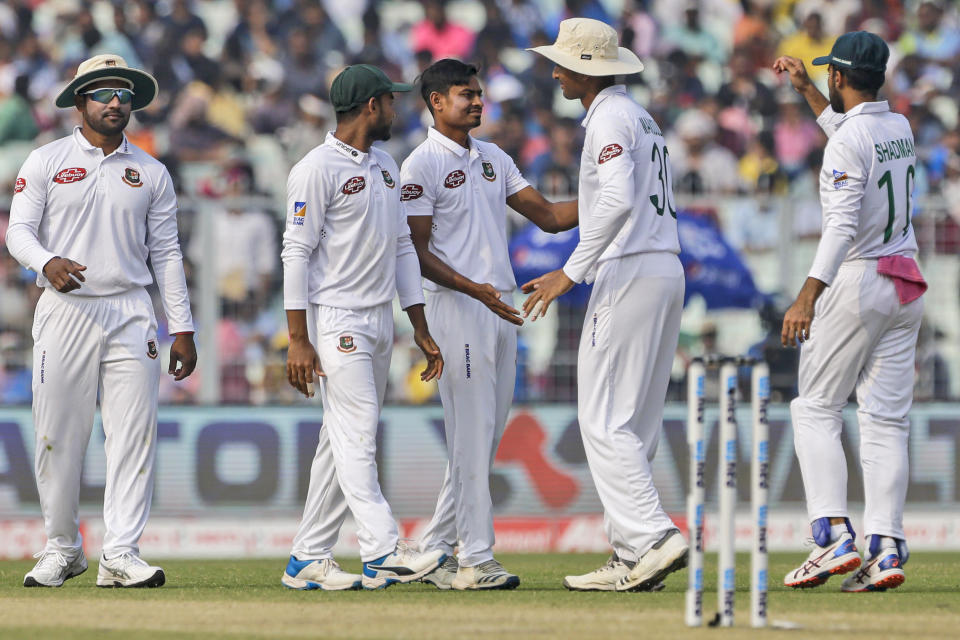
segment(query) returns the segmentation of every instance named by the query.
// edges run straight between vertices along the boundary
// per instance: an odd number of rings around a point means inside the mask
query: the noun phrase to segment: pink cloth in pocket
[[[921,297],[928,287],[914,259],[903,255],[891,255],[878,258],[877,272],[887,276],[893,280],[901,305],[907,304]]]

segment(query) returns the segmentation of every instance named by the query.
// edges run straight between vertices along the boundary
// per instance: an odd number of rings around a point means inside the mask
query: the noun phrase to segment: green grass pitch
[[[427,584],[395,585],[382,592],[297,592],[284,589],[278,582],[286,560],[164,561],[168,584],[160,589],[142,590],[96,589],[96,561],[85,574],[56,589],[23,589],[21,579],[33,561],[0,561],[0,638],[199,638],[210,639],[273,638],[668,638],[786,636],[793,638],[954,638],[960,628],[960,553],[915,553],[906,567],[908,581],[898,590],[872,594],[843,594],[837,577],[815,590],[793,591],[779,586],[783,575],[804,559],[804,552],[770,555],[769,621],[786,622],[800,628],[789,631],[773,628],[764,631],[749,629],[748,554],[738,554],[736,628],[688,630],[682,623],[687,570],[671,575],[660,593],[570,593],[560,584],[565,574],[587,572],[606,560],[597,554],[499,554],[504,566],[520,575],[523,583],[517,591],[472,593],[440,592]],[[704,617],[716,611],[716,559],[708,554]],[[359,571],[359,560],[343,561],[346,570]]]

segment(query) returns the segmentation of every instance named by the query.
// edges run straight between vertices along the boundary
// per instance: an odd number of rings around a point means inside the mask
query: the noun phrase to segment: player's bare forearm
[[[507,203],[510,207],[535,224],[544,231],[551,233],[555,233],[573,228],[578,225],[578,205],[576,200],[553,203],[549,201],[538,191],[532,187],[528,186],[507,198]]]
[[[307,325],[306,311],[302,309],[288,309],[286,313],[290,340],[288,350],[286,367],[289,384],[308,397],[313,397],[313,374],[320,376],[325,376],[315,349],[309,340]]]
[[[793,346],[797,343],[802,343],[811,338],[811,328],[816,302],[827,286],[824,282],[808,276],[795,301],[785,314],[781,334],[782,345],[786,347]]]
[[[773,69],[778,73],[788,73],[792,86],[806,101],[817,117],[829,106],[829,101],[817,88],[810,79],[803,63],[800,59],[789,56],[781,56],[774,62]]]
[[[414,331],[414,340],[427,359],[427,365],[420,375],[421,381],[428,381],[441,376],[444,364],[443,358],[439,348],[429,332],[423,304],[415,304],[405,309]]]
[[[497,315],[514,324],[521,325],[523,323],[518,310],[502,302],[500,292],[489,283],[477,283],[457,272],[429,250],[429,241],[431,230],[429,217],[408,217],[411,233],[411,237],[420,262],[421,274],[430,281],[449,289],[461,292],[480,301]]]

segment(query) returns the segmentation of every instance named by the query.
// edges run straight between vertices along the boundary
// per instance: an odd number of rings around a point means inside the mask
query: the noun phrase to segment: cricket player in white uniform
[[[506,209],[508,205],[549,233],[569,229],[577,224],[577,201],[551,204],[523,178],[512,159],[495,144],[475,140],[468,132],[480,125],[483,105],[476,67],[451,59],[441,60],[428,67],[420,76],[421,94],[435,120],[426,140],[404,161],[401,171],[402,198],[430,297],[427,308],[429,324],[445,357],[446,375],[439,381],[449,462],[434,516],[421,539],[421,550],[439,549],[449,556],[443,565],[423,579],[441,589],[476,590],[516,588],[521,581],[493,559],[494,531],[489,475],[512,402],[516,374],[517,328],[523,321],[511,302],[516,287],[508,252]],[[459,559],[453,556],[454,547],[459,547]]]
[[[801,61],[784,56],[775,62],[775,71],[788,72],[794,88],[806,98],[828,137],[820,179],[822,234],[812,268],[797,298],[784,317],[781,340],[785,346],[800,342],[799,396],[790,403],[796,450],[804,482],[809,517],[816,546],[805,563],[785,577],[787,587],[813,587],[824,583],[830,576],[857,570],[841,584],[844,591],[871,591],[897,587],[906,579],[902,568],[908,557],[902,520],[908,482],[908,442],[916,344],[923,311],[922,293],[927,289],[914,258],[918,248],[910,220],[916,159],[913,134],[906,117],[891,112],[886,101],[877,101],[890,51],[880,37],[867,32],[850,32],[837,39],[829,55],[814,59],[816,65],[828,64],[829,101],[811,84]],[[846,463],[841,444],[842,410],[854,389],[857,394],[861,460],[865,493],[864,533],[870,542],[862,565],[847,516]]]
[[[283,240],[284,298],[290,335],[287,369],[289,383],[309,397],[313,395],[313,373],[319,375],[324,414],[304,512],[281,583],[290,588],[336,590],[362,588],[373,589],[416,580],[443,563],[445,555],[441,550],[421,554],[399,542],[397,524],[379,486],[376,462],[376,437],[394,339],[392,301],[397,294],[413,325],[415,340],[429,361],[420,378],[425,381],[441,376],[444,361],[427,327],[418,261],[400,201],[399,171],[394,159],[371,143],[389,139],[394,115],[393,92],[410,91],[411,85],[392,83],[380,69],[367,65],[353,65],[338,74],[329,94],[337,115],[337,129],[293,167],[288,178],[288,218]],[[331,555],[348,508],[357,520],[363,576],[343,573]]]
[[[614,75],[638,73],[644,66],[630,50],[618,47],[617,34],[610,26],[595,20],[575,18],[562,21],[556,44],[532,49],[556,63],[553,73],[566,99],[579,99],[587,110],[583,123],[586,133],[579,177],[580,242],[563,268],[523,284],[522,290],[531,294],[524,304],[524,315],[534,319],[546,313],[550,302],[580,282],[593,282],[578,354],[578,418],[590,469],[604,509],[604,527],[615,553],[607,565],[583,576],[568,576],[563,583],[571,590],[650,590],[668,574],[685,566],[689,547],[662,507],[649,465],[658,443],[669,376],[678,339],[685,284],[681,262],[668,152],[660,129],[648,113],[628,96],[624,86],[615,83]]]
[[[153,281],[146,261],[150,258],[173,340],[168,371],[178,380],[188,377],[196,365],[193,325],[177,232],[177,200],[166,167],[127,140],[123,132],[132,111],[146,107],[156,95],[157,83],[148,73],[129,68],[119,55],[100,55],[81,63],[76,76],[56,98],[57,107],[78,109],[83,122],[72,134],[32,151],[17,177],[6,241],[12,255],[24,266],[37,272],[37,285],[44,288],[34,315],[33,415],[36,434],[35,472],[48,542],[33,570],[25,575],[24,586],[57,586],[87,569],[78,522],[79,489],[84,455],[90,437],[98,395],[105,435],[106,473],[104,504],[105,532],[96,585],[103,587],[158,587],[165,583],[164,571],[140,559],[138,543],[149,514],[153,488],[160,367],[154,309],[145,287]]]

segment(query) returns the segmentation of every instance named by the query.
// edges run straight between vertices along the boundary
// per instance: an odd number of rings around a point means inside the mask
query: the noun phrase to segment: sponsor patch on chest
[[[463,171],[458,168],[447,175],[444,181],[444,186],[449,189],[454,189],[464,184],[466,177]]]
[[[358,193],[364,189],[366,185],[365,178],[361,176],[356,176],[347,180],[341,188],[341,192],[346,195],[352,195]]]
[[[601,151],[598,158],[598,164],[602,164],[622,154],[623,152],[623,146],[613,143],[605,146]]]
[[[138,188],[143,186],[143,185],[139,171],[129,167],[126,167],[122,179],[124,183],[131,187]]]
[[[401,201],[408,201],[418,199],[423,196],[423,187],[420,185],[412,183],[408,183],[401,187],[400,196]]]
[[[86,177],[87,173],[86,169],[79,167],[74,167],[61,170],[53,177],[53,182],[60,184],[68,184],[80,181]]]

